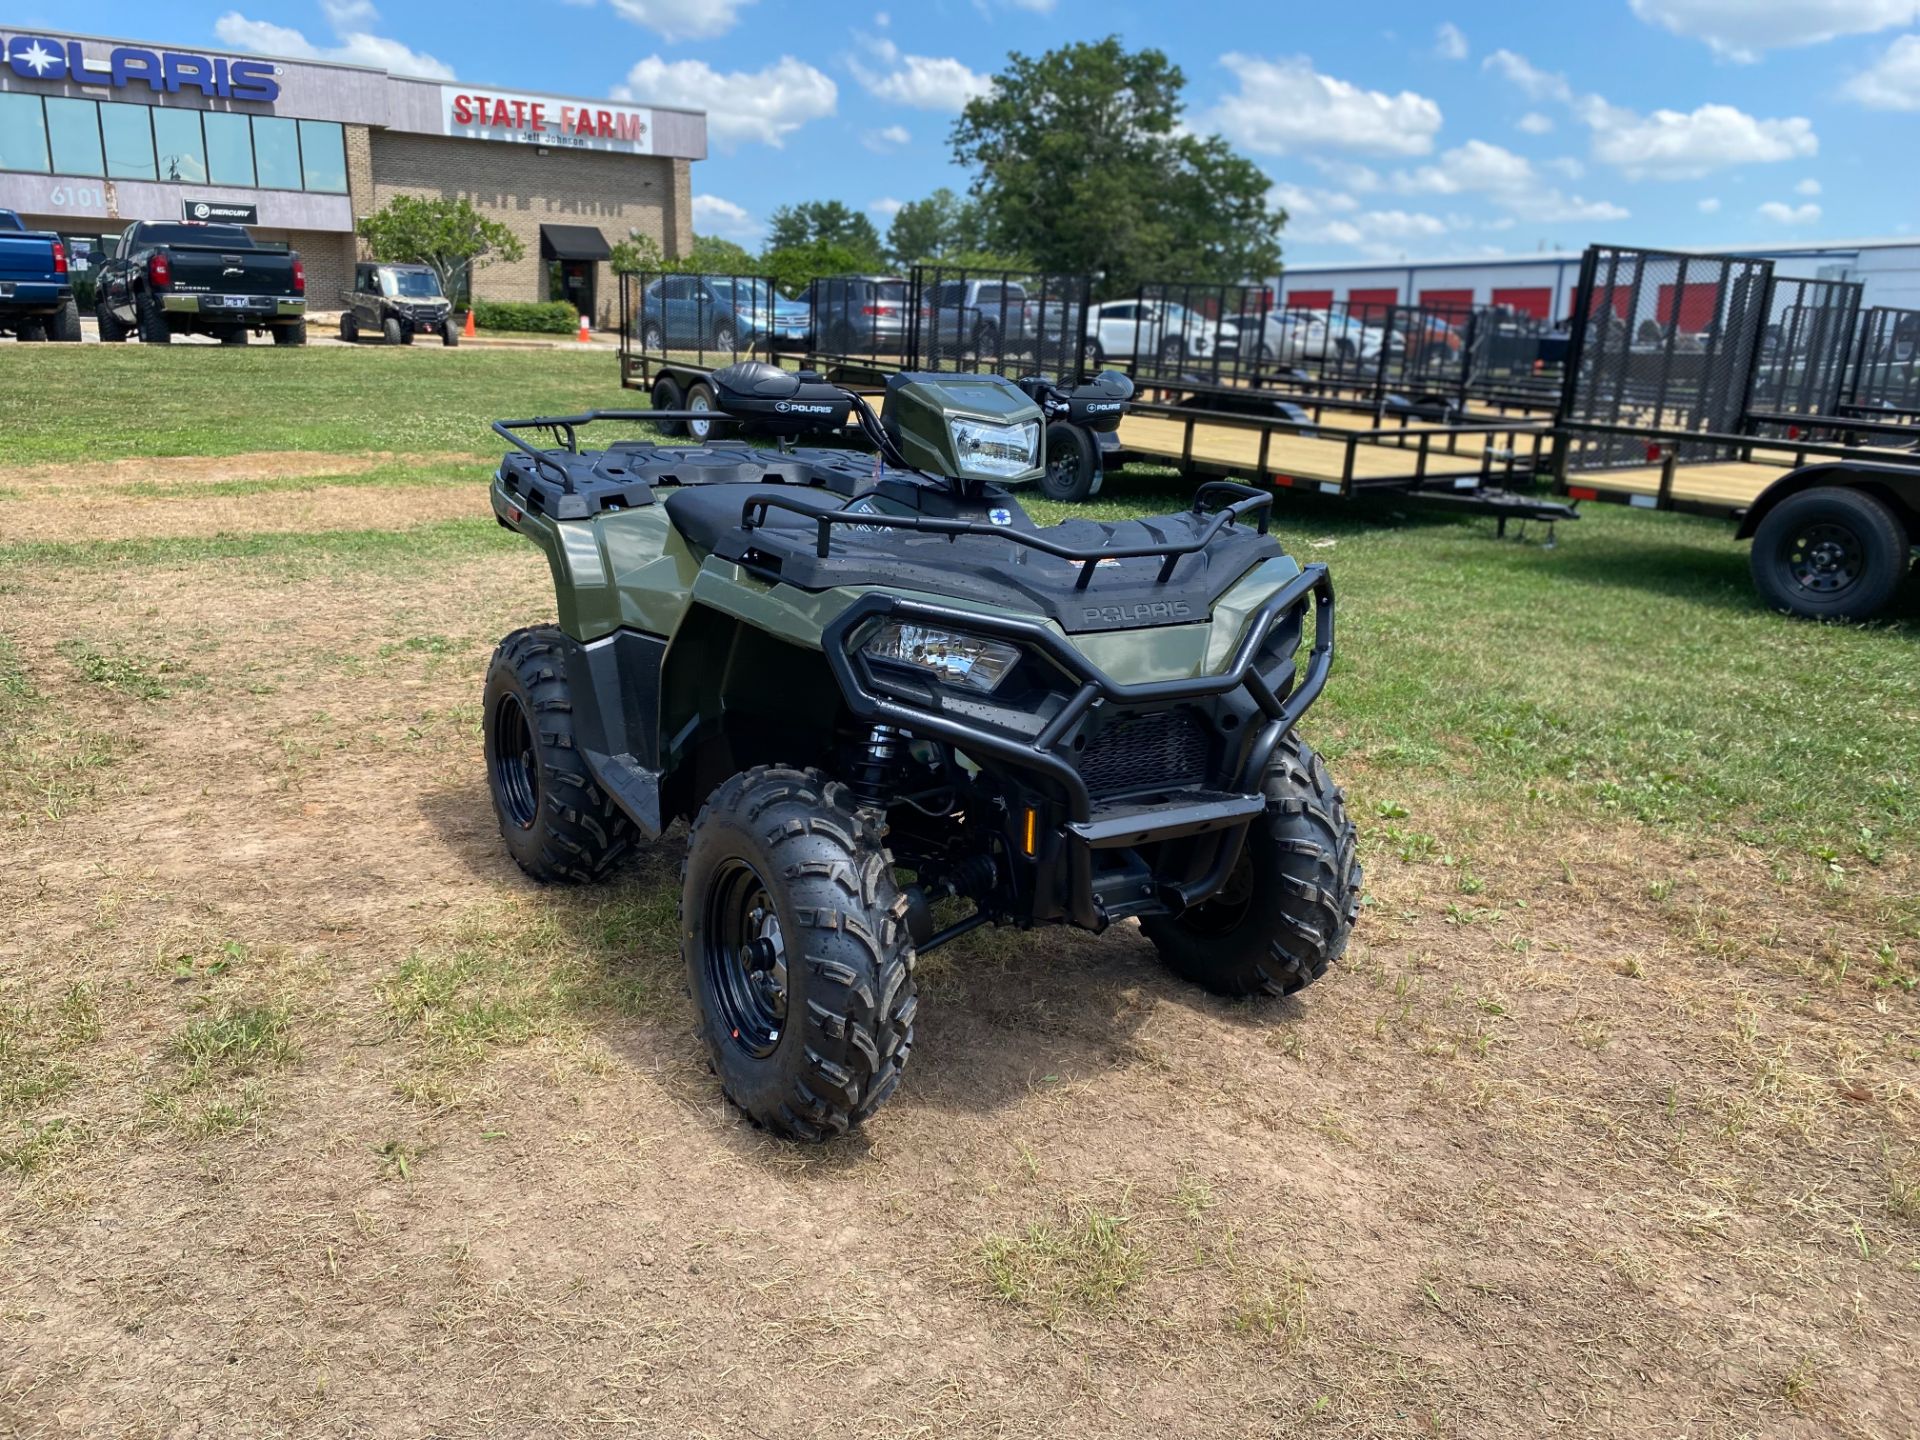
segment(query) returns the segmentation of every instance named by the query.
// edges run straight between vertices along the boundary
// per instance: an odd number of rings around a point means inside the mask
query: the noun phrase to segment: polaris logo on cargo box
[[[1119,626],[1155,621],[1174,621],[1189,618],[1192,610],[1190,603],[1182,601],[1156,601],[1127,605],[1113,605],[1083,608],[1083,622],[1089,624],[1107,624]]]
[[[832,416],[835,412],[835,407],[828,404],[783,401],[775,401],[774,408],[777,413],[788,414],[820,416]]]
[[[208,97],[267,103],[275,102],[281,95],[277,66],[267,61],[213,57],[191,52],[158,51],[136,46],[115,46],[104,61],[85,57],[83,42],[28,35],[13,35],[4,42],[4,57],[9,70],[18,77],[33,80],[69,80],[81,86],[107,86],[118,89],[139,82],[157,93],[175,94],[192,89]]]
[[[1120,402],[1088,402],[1085,407],[1087,414],[1104,414],[1117,412],[1123,408]]]

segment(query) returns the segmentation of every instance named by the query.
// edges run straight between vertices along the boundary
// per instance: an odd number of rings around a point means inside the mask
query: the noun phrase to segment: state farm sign
[[[442,85],[443,134],[453,137],[534,144],[560,148],[589,149],[638,154],[653,154],[653,116],[650,110],[470,88]]]

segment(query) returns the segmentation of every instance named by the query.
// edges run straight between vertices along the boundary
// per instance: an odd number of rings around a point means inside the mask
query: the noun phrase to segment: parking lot
[[[1787,622],[1752,602],[1742,548],[1713,522],[1602,508],[1558,535],[1297,498],[1275,513],[1289,550],[1332,565],[1342,600],[1339,666],[1309,735],[1337,766],[1362,829],[1366,905],[1346,962],[1295,1000],[1226,1004],[1171,979],[1138,934],[974,935],[924,960],[920,1035],[903,1088],[858,1138],[798,1149],[743,1125],[707,1075],[677,959],[678,831],[597,888],[538,888],[500,850],[479,748],[481,674],[499,635],[553,614],[547,565],[487,513],[492,417],[637,404],[605,354],[317,346],[287,355],[23,346],[0,365],[0,833],[0,1428],[60,1435],[228,1433],[838,1434],[852,1408],[873,1428],[917,1434],[1886,1436],[1913,1429],[1920,1298],[1920,828],[1914,612],[1856,628]],[[1183,506],[1188,486],[1138,469],[1099,497],[1108,516]],[[141,426],[118,424],[115,396],[151,397]]]

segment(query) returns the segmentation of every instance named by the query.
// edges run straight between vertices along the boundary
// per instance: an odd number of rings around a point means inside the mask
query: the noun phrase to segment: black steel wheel
[[[1867,492],[1838,486],[1817,486],[1786,498],[1764,516],[1754,535],[1750,564],[1756,589],[1772,608],[1803,617],[1863,620],[1880,613],[1892,603],[1906,575],[1912,540],[1898,516],[1883,502]]]
[[[490,663],[483,693],[483,744],[491,799],[506,848],[523,870],[542,882],[588,882],[599,878],[632,848],[636,830],[594,778],[574,740],[574,699],[566,674],[565,647],[572,643],[556,626],[516,630],[501,642]]]
[[[1040,489],[1047,499],[1064,503],[1077,503],[1088,498],[1100,473],[1098,454],[1093,436],[1083,427],[1067,421],[1055,421],[1047,426],[1045,433],[1045,468],[1040,481]]]
[[[916,1001],[905,904],[877,829],[859,816],[849,788],[813,770],[761,766],[728,779],[710,796],[692,826],[681,879],[682,956],[708,1056],[726,1097],[756,1123],[785,1136],[817,1142],[846,1132],[869,1117],[897,1086],[912,1045]]]
[[[1358,912],[1362,872],[1356,857],[1357,833],[1345,809],[1344,796],[1315,752],[1294,733],[1283,736],[1264,777],[1265,811],[1251,823],[1238,860],[1218,895],[1178,915],[1142,919],[1141,928],[1171,970],[1214,994],[1231,997],[1292,994],[1319,979],[1344,952]]]
[[[651,407],[657,411],[676,411],[683,408],[685,398],[679,383],[670,376],[662,375],[655,380],[651,392]],[[675,420],[662,420],[655,423],[662,433],[669,436],[678,436],[686,433],[685,421]]]

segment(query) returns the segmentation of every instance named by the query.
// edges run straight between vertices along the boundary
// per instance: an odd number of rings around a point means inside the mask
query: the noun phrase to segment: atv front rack
[[[816,556],[829,558],[834,526],[850,526],[862,530],[885,529],[944,535],[953,540],[969,535],[1006,541],[1081,565],[1074,589],[1085,591],[1102,561],[1147,558],[1163,560],[1155,583],[1168,583],[1180,558],[1203,550],[1227,527],[1256,514],[1259,534],[1266,534],[1274,496],[1234,482],[1205,482],[1196,492],[1191,513],[1214,518],[1191,539],[1177,542],[1107,547],[1072,546],[1006,526],[931,517],[893,516],[867,511],[824,511],[783,496],[757,495],[743,504],[741,528],[749,531],[765,523],[769,511],[779,509],[813,520],[817,527]],[[1209,508],[1208,501],[1219,494],[1242,497],[1222,506]]]

